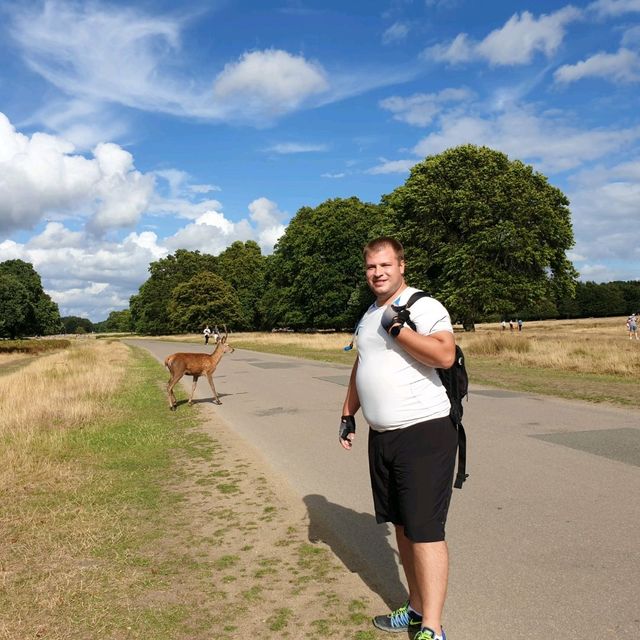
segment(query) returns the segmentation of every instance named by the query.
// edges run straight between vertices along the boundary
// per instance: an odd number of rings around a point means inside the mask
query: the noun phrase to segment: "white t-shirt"
[[[450,411],[450,402],[435,369],[416,360],[404,350],[381,326],[381,318],[387,306],[379,307],[374,302],[363,316],[357,329],[358,366],[356,376],[356,387],[365,419],[374,430],[382,431],[407,427],[423,421],[448,416]],[[441,303],[431,297],[422,297],[410,307],[411,320],[415,323],[417,332],[426,335],[441,331],[453,332],[449,314]],[[408,287],[392,303],[398,305],[405,304],[417,289]]]

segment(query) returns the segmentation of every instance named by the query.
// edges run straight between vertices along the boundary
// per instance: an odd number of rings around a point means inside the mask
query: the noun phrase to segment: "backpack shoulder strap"
[[[425,297],[429,297],[428,294],[423,291],[417,291],[412,294],[407,302],[403,307],[408,309],[418,300]],[[410,319],[406,322],[412,330],[416,331],[416,326]]]
[[[424,297],[429,297],[429,295],[423,291],[415,291],[417,292],[413,293],[407,302],[404,306],[407,308],[411,307],[416,301]]]

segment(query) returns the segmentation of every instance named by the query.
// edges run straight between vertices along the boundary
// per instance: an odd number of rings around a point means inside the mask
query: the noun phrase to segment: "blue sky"
[[[576,244],[570,255],[583,280],[640,279],[640,102],[640,0],[600,0],[572,4],[548,1],[398,0],[351,2],[325,0],[150,2],[0,2],[0,261],[17,258],[33,263],[63,315],[79,315],[98,321],[124,307],[146,277],[149,263],[182,248],[217,254],[235,240],[255,239],[267,254],[300,206],[315,206],[328,198],[356,196],[373,203],[403,183],[414,163],[461,143],[485,144],[531,164],[570,197]]]

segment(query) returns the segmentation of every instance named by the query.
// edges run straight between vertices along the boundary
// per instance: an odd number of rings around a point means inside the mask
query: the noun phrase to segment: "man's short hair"
[[[383,236],[374,239],[367,243],[363,249],[363,257],[365,261],[370,253],[376,252],[388,246],[392,248],[397,258],[399,263],[405,260],[404,249],[401,243],[395,238],[387,236]]]

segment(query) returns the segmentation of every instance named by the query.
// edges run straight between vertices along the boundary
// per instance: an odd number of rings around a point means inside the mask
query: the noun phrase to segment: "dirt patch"
[[[175,556],[176,544],[184,544],[182,561],[196,563],[198,570],[184,573],[182,589],[201,589],[198,605],[184,620],[185,638],[195,639],[280,638],[344,638],[366,640],[381,637],[371,626],[370,615],[386,610],[383,601],[342,564],[325,544],[309,541],[309,519],[303,503],[251,445],[239,439],[213,411],[203,408],[206,420],[200,429],[211,439],[204,455],[184,461],[180,482],[173,488],[186,502],[179,510],[182,522],[176,524],[176,531],[182,531],[177,540],[169,534],[159,547],[171,546]],[[156,603],[172,596],[158,593]]]

